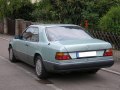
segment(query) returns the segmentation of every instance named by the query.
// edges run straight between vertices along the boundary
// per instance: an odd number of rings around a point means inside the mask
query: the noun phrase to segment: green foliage
[[[80,13],[81,15],[81,10],[80,3],[81,5],[80,1],[76,0],[77,1],[69,0],[54,0],[56,1],[52,0],[44,0],[40,2],[39,3],[36,9],[33,13],[33,16],[37,18],[37,21],[42,21],[47,22],[51,21],[51,22],[66,23],[76,23],[76,24],[80,22],[79,20],[81,16]]]
[[[107,13],[109,9],[113,6],[119,6],[120,4],[120,0],[42,0],[42,1],[38,3],[36,8],[32,14],[35,20],[39,21],[40,22],[47,23],[51,23],[55,22],[60,23],[69,23],[78,24],[82,24],[83,27],[85,23],[85,22],[83,21],[88,20],[89,25],[89,29],[98,29],[99,19]]]
[[[84,20],[88,20],[89,22],[89,29],[98,29],[99,19],[107,13],[109,9],[113,6],[119,6],[120,4],[120,0],[82,0],[83,9],[82,10],[82,23],[84,23]]]
[[[20,6],[19,3],[20,5],[20,0],[0,0],[0,16],[1,18],[8,17],[9,17],[10,14],[12,14],[13,10],[17,10]]]
[[[117,32],[118,33],[119,32],[120,34],[120,12],[119,14],[120,10],[120,6],[116,7],[112,7],[105,16],[102,17],[100,21],[100,25],[99,25],[102,30],[113,32]]]
[[[6,15],[8,10],[7,9],[7,0],[0,0],[0,19],[1,19]]]
[[[100,18],[101,17],[107,13],[111,7],[115,6],[119,6],[120,4],[120,0],[95,0],[94,3],[95,1],[94,7],[94,11],[99,14]]]
[[[32,0],[0,0],[0,18],[6,18],[6,17],[14,19],[18,18],[22,18],[26,20],[39,21],[37,22],[46,23],[64,23],[81,24],[83,27],[85,24],[85,20],[88,20],[88,29],[94,29],[98,30],[99,28],[99,21],[102,16],[106,21],[106,17],[107,18],[106,14],[109,10],[111,7],[118,6],[120,5],[120,0],[41,0],[40,2],[33,4],[30,1]],[[113,27],[114,29],[118,29],[118,26],[114,27]],[[105,25],[104,27],[104,29],[106,29]],[[106,24],[108,22],[104,23]],[[110,17],[109,20],[111,19]],[[100,20],[103,21],[105,20]],[[116,22],[117,24],[117,21]],[[110,27],[112,28],[111,26]]]
[[[39,22],[43,21],[41,22],[51,21],[52,14],[50,13],[52,13],[51,9],[52,11],[52,6],[50,5],[50,1],[48,0],[44,0],[38,3],[36,3],[36,8],[32,14],[33,18],[34,16],[35,21],[41,21]]]
[[[31,2],[21,2],[21,3],[20,7],[16,10],[14,9],[11,15],[8,16],[12,18],[14,19],[19,18],[21,18],[27,20],[34,20],[31,14],[32,14],[33,11],[35,7]]]
[[[3,18],[12,18],[13,19],[18,18],[29,19],[30,21],[30,18],[28,18],[30,14],[28,13],[32,12],[33,8],[32,10],[33,6],[33,4],[31,4],[30,0],[0,0],[0,16],[1,20]]]

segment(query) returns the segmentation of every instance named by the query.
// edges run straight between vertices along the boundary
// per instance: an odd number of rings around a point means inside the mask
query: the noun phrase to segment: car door
[[[22,39],[20,39],[17,41],[16,42],[15,46],[16,45],[15,47],[18,49],[16,49],[18,53],[16,53],[16,56],[21,60],[25,62],[27,62],[28,59],[27,54],[28,56],[27,52],[28,54],[27,49],[29,45],[27,43],[29,42],[32,35],[31,31],[32,29],[33,28],[29,27],[23,32],[22,37]]]
[[[16,53],[14,53],[17,58],[18,59],[22,60],[22,61],[27,59],[26,55],[25,54],[27,51],[27,49],[25,45],[26,43],[27,42],[21,39],[15,39],[14,42],[14,46],[13,44],[15,52]]]
[[[35,64],[34,63],[34,55],[37,49],[39,40],[39,28],[35,27],[31,27],[30,32],[32,34],[29,40],[29,41],[26,42],[27,48],[27,63],[29,63],[31,65]]]

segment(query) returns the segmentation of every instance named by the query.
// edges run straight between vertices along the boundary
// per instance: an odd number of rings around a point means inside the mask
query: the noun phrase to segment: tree
[[[50,22],[55,22],[57,21],[59,23],[73,23],[78,24],[80,22],[81,14],[81,8],[80,6],[81,4],[79,0],[74,0],[76,1],[70,0],[41,0],[43,1],[39,2],[40,3],[36,5],[38,5],[36,9],[33,13],[33,16],[38,18],[36,19],[38,20],[47,22],[52,21]]]
[[[53,6],[55,11],[56,9],[56,13],[57,12],[59,17],[59,21],[62,23],[70,23],[79,24],[81,20],[81,16],[82,6],[81,1],[77,0],[58,0],[54,1],[54,5]]]
[[[19,12],[19,8],[20,10],[21,8],[22,7],[26,4],[30,3],[30,0],[0,0],[0,18],[13,18],[14,20],[15,15],[13,15]],[[26,13],[25,11],[24,13]],[[20,12],[19,14],[21,14]],[[25,8],[24,7],[24,9],[25,9]]]
[[[25,1],[21,2],[21,4],[19,8],[16,10],[15,8],[13,11],[10,16],[9,14],[9,17],[13,18],[11,19],[21,18],[27,20],[34,20],[32,16],[32,13],[35,7],[34,4],[32,4],[29,0],[28,2]]]
[[[10,13],[11,15],[13,11],[18,9],[20,6],[20,2],[22,1],[18,0],[0,0],[0,16],[1,18],[5,17],[9,17]]]
[[[53,20],[51,18],[53,14],[50,13],[52,13],[51,9],[52,11],[52,7],[50,3],[50,0],[43,0],[43,1],[36,3],[35,4],[36,8],[35,9],[32,13],[33,18],[37,21],[42,22],[46,23],[44,22],[48,21],[46,22],[51,21]]]
[[[100,19],[100,21],[99,25],[102,30],[107,31],[120,33],[120,12],[119,14],[120,10],[120,6],[116,7],[113,7],[109,10],[107,14]]]
[[[0,17],[2,20],[4,16],[5,18],[7,15],[8,8],[7,10],[8,2],[8,0],[0,0]]]
[[[82,22],[84,25],[84,21],[87,20],[88,20],[89,24],[89,28],[94,29],[99,29],[98,25],[99,23],[99,19],[106,14],[111,7],[115,6],[119,6],[120,4],[120,0],[83,0],[81,1],[83,6],[82,11]]]
[[[109,10],[111,7],[115,6],[119,6],[120,4],[120,0],[42,0],[42,1],[38,3],[36,8],[32,14],[34,16],[35,20],[42,22],[55,23],[53,22],[62,23],[67,23],[80,24],[80,23],[84,26],[85,23],[83,22],[86,20],[88,20],[89,25],[88,29],[96,29],[96,30],[100,28],[98,26],[100,18],[104,16]]]

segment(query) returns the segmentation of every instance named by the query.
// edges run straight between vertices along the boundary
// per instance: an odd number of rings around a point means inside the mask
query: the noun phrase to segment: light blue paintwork
[[[39,29],[39,42],[33,42],[27,41],[20,39],[14,39],[10,42],[10,46],[11,44],[14,51],[15,57],[31,65],[34,65],[34,58],[36,53],[42,56],[43,62],[47,62],[52,63],[63,65],[64,64],[84,63],[94,62],[103,61],[108,60],[112,60],[112,56],[108,57],[104,57],[103,55],[105,50],[112,48],[111,44],[107,42],[100,40],[92,38],[93,39],[75,40],[71,40],[55,41],[51,41],[53,42],[48,41],[45,30],[46,28],[46,27],[63,26],[75,26],[77,25],[65,24],[58,24],[52,25],[45,24],[41,25],[32,25],[28,27],[38,27]],[[97,57],[89,58],[76,59],[76,53],[79,52],[83,52],[86,51],[96,51],[97,53]],[[68,52],[72,59],[71,60],[61,61],[56,60],[55,57],[56,52]],[[48,71],[52,70],[54,67],[45,63],[45,66]],[[25,46],[27,44],[30,46]]]

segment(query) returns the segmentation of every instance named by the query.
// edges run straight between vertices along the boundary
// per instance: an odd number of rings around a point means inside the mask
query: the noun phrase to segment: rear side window
[[[56,41],[65,40],[80,39],[91,39],[92,37],[87,33],[83,30],[82,31],[81,27],[77,26],[62,26],[58,27],[54,26],[56,27],[47,27],[46,29],[47,37],[49,41]]]

